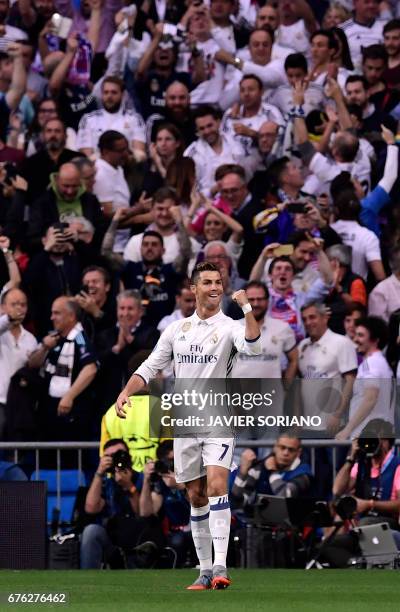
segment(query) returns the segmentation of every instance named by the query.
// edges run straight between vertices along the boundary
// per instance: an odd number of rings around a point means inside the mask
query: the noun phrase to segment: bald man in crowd
[[[69,440],[90,439],[92,414],[92,389],[91,385],[96,375],[98,364],[91,345],[79,320],[81,312],[79,305],[75,299],[68,296],[61,296],[53,301],[51,319],[53,324],[54,332],[44,337],[37,350],[29,358],[29,368],[43,368],[44,372],[45,382],[48,392],[40,407],[39,413],[40,435],[43,440]]]
[[[30,213],[30,221],[28,235],[31,249],[36,250],[40,245],[40,239],[50,226],[62,222],[64,218],[78,217],[84,217],[90,221],[95,229],[95,236],[99,241],[105,229],[105,220],[99,203],[95,195],[87,192],[83,183],[80,170],[73,163],[64,163],[58,171],[50,175],[50,185],[43,195],[33,202]],[[68,233],[68,227],[60,227],[64,233]]]

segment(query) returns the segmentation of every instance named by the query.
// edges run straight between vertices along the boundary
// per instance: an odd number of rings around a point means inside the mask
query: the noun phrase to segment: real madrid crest
[[[216,332],[211,338],[211,343],[216,344],[218,341],[218,336]]]
[[[182,327],[182,331],[185,332],[187,332],[190,328],[191,326],[191,322],[185,322]]]

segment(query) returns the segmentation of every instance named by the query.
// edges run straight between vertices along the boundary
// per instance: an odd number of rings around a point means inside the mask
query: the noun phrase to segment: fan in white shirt
[[[96,173],[93,191],[101,205],[103,213],[107,218],[111,219],[117,209],[127,209],[130,205],[130,193],[129,188],[124,176],[122,165],[128,152],[128,143],[126,138],[118,132],[111,130],[103,133],[99,140],[100,158],[95,161]],[[117,253],[122,253],[129,239],[130,229],[119,229],[116,233],[113,250]]]
[[[273,88],[280,84],[285,83],[286,80],[283,68],[283,62],[280,60],[271,60],[273,40],[273,32],[269,29],[256,29],[250,34],[248,49],[241,49],[235,56],[221,49],[215,56],[218,60],[227,64],[224,89],[219,104],[222,109],[226,109],[239,100],[239,89],[242,78],[246,75],[256,75],[262,82],[263,86],[268,89]]]
[[[388,322],[392,313],[400,308],[400,247],[394,247],[390,254],[389,262],[392,273],[389,277],[376,285],[369,296],[368,311],[370,315],[378,316]]]
[[[180,22],[180,26],[184,28],[187,26],[188,33],[195,46],[190,48],[184,42],[180,48],[176,70],[191,73],[192,81],[196,87],[192,90],[190,95],[191,105],[208,104],[217,104],[222,93],[225,69],[223,65],[214,58],[220,47],[211,36],[209,13],[204,5],[191,6]]]
[[[235,0],[210,0],[210,15],[213,24],[211,30],[212,37],[220,48],[225,50],[231,53],[235,53],[236,49],[236,44],[232,17],[236,8],[236,4]]]
[[[196,176],[196,180],[199,191],[210,196],[210,191],[215,183],[215,172],[218,167],[224,164],[241,164],[243,156],[243,151],[241,146],[232,138],[219,133],[221,124],[220,113],[212,107],[205,106],[199,108],[194,114],[196,129],[199,138],[190,145],[185,151],[184,156],[192,158],[195,164]]]
[[[331,435],[336,434],[349,403],[357,366],[357,357],[355,348],[351,340],[344,336],[333,332],[328,327],[329,317],[323,304],[313,303],[302,308],[302,318],[308,337],[300,342],[298,349],[299,355],[299,370],[302,377],[301,391],[304,414],[308,416],[320,416],[321,422],[320,430],[325,431]]]
[[[275,37],[275,33],[279,25],[279,16],[277,8],[271,5],[266,4],[260,8],[257,15],[256,24],[256,29],[269,27],[274,33],[274,39]],[[290,46],[284,46],[275,41],[272,47],[271,60],[277,60],[284,61],[288,55],[293,53],[296,51]]]
[[[340,440],[344,440],[357,438],[361,432],[371,420],[380,418],[394,425],[394,412],[393,373],[382,352],[388,338],[388,332],[386,323],[382,319],[371,316],[360,320],[356,324],[355,341],[359,352],[365,358],[358,368],[353,394],[350,405],[349,420],[345,427],[335,437]]]
[[[362,59],[362,48],[383,42],[383,28],[385,24],[385,20],[378,19],[380,3],[376,0],[354,0],[354,17],[339,25],[346,35],[348,42],[353,63],[356,69],[361,69]]]
[[[352,264],[351,266],[353,273],[359,274],[366,282],[368,274],[368,269],[370,269],[377,281],[385,280],[386,276],[382,262],[379,240],[374,232],[360,225],[358,221],[361,209],[360,203],[353,191],[349,190],[345,190],[335,197],[334,204],[337,211],[338,220],[330,225],[339,235],[344,243],[352,248]]]
[[[132,110],[124,108],[123,101],[124,84],[122,80],[117,77],[110,76],[103,79],[101,91],[103,109],[98,110],[84,115],[80,121],[76,141],[76,148],[89,157],[99,153],[98,140],[105,131],[112,130],[118,131],[125,136],[135,157],[140,161],[146,157],[145,146],[145,124],[141,116]]]
[[[162,187],[154,194],[153,205],[151,212],[153,221],[147,228],[147,230],[153,230],[159,233],[163,239],[164,250],[162,259],[164,264],[172,263],[185,253],[190,258],[191,254],[197,255],[201,247],[194,238],[189,238],[182,222],[182,217],[179,198],[174,190],[168,187]],[[130,261],[137,262],[142,260],[141,247],[144,234],[140,233],[132,236],[129,240],[124,250],[123,257],[125,261]]]
[[[328,192],[333,179],[343,171],[347,171],[363,185],[365,192],[369,191],[371,179],[371,161],[364,149],[360,148],[359,139],[354,135],[343,129],[337,132],[331,146],[331,159],[319,152],[310,141],[304,115],[304,95],[307,86],[303,83],[297,83],[293,91],[294,115],[294,130],[295,140],[304,162],[309,168],[312,174],[306,182],[304,188],[308,193],[317,194]],[[334,83],[333,79],[329,79],[330,95],[334,100],[338,108],[339,113],[346,112],[344,99],[339,87]],[[347,116],[349,123],[351,117]]]
[[[281,45],[292,47],[298,52],[308,54],[310,46],[309,43],[309,37],[317,28],[315,17],[309,4],[304,0],[295,0],[286,1],[280,0],[278,7],[279,20],[280,24],[277,33],[277,40]]]
[[[281,126],[284,126],[284,120],[282,115],[276,107],[262,102],[262,83],[259,78],[254,75],[243,76],[240,85],[240,106],[237,116],[234,109],[227,110],[222,121],[222,132],[226,135],[232,138],[242,146],[244,156],[250,156],[255,154],[257,150],[257,139],[258,131],[262,124],[267,121],[271,121]]]
[[[15,373],[27,363],[29,355],[37,348],[37,342],[33,335],[21,325],[27,313],[28,307],[26,295],[20,289],[11,289],[3,294],[1,302],[3,314],[0,317],[0,440],[4,439],[3,435],[6,424],[6,417],[4,407],[7,400],[7,394],[11,378]]]
[[[304,54],[294,53],[287,56],[284,66],[287,82],[273,89],[266,99],[267,102],[276,106],[281,112],[287,121],[289,121],[289,116],[294,106],[293,99],[293,89],[298,81],[304,81],[308,73],[308,65]],[[322,111],[325,107],[327,100],[322,86],[314,82],[310,82],[304,92],[304,102],[303,106],[305,117],[310,112],[317,109]]]

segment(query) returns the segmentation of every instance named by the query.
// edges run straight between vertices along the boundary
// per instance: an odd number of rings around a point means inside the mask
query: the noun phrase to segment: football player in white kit
[[[130,408],[129,396],[137,392],[152,378],[171,363],[173,358],[176,378],[201,379],[228,378],[231,371],[235,352],[243,352],[250,355],[261,354],[260,331],[244,290],[236,291],[231,297],[242,309],[245,316],[245,327],[223,314],[220,307],[224,291],[220,274],[216,266],[208,262],[202,262],[195,267],[190,284],[196,298],[196,310],[192,316],[172,323],[164,331],[152,353],[132,375],[116,402],[116,411],[119,417],[125,418],[126,410]],[[200,564],[200,576],[188,589],[193,590],[220,589],[228,587],[230,583],[226,567],[226,558],[229,539],[231,516],[228,498],[228,479],[234,447],[234,438],[203,437],[197,435],[189,438],[174,438],[174,459],[177,482],[185,483],[191,506],[191,530]],[[214,546],[214,564],[212,560],[212,550]]]

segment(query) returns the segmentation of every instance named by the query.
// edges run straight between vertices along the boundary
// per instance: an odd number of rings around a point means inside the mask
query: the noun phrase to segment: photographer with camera
[[[336,476],[333,487],[334,502],[333,507],[338,516],[343,520],[344,530],[322,546],[320,553],[321,560],[329,562],[331,567],[346,567],[351,556],[360,554],[358,540],[355,530],[348,531],[348,521],[359,526],[388,523],[398,547],[400,538],[398,518],[400,507],[400,457],[396,456],[393,428],[390,423],[381,419],[372,419],[362,431],[359,437],[353,441],[350,453]]]
[[[254,501],[257,494],[277,495],[283,497],[303,497],[310,494],[312,483],[312,475],[310,466],[301,459],[301,440],[289,432],[284,432],[277,438],[272,451],[268,456],[258,460],[256,455],[252,449],[247,449],[241,454],[240,465],[231,492],[231,497],[237,508],[251,505]]]
[[[177,483],[175,479],[173,457],[173,440],[164,440],[157,450],[158,461],[150,461],[145,465],[143,484],[139,500],[139,511],[141,517],[148,517],[156,515],[162,522],[163,531],[167,544],[177,552],[177,566],[181,568],[187,557],[187,553],[193,549],[190,527],[190,505],[186,497],[184,486]]]
[[[361,433],[359,438],[353,441],[351,451],[347,457],[344,464],[336,476],[333,487],[333,493],[336,498],[346,495],[353,495],[357,503],[357,512],[360,516],[359,525],[388,522],[393,529],[398,529],[398,515],[400,508],[400,458],[395,453],[393,428],[390,423],[381,419],[375,419],[370,421]]]
[[[81,569],[99,569],[104,561],[112,559],[120,542],[135,545],[139,531],[137,520],[139,505],[139,493],[137,489],[139,474],[132,469],[128,446],[122,439],[111,439],[105,444],[104,451],[86,497],[85,506],[85,512],[92,515],[97,515],[98,523],[87,525],[82,533],[81,544]]]

